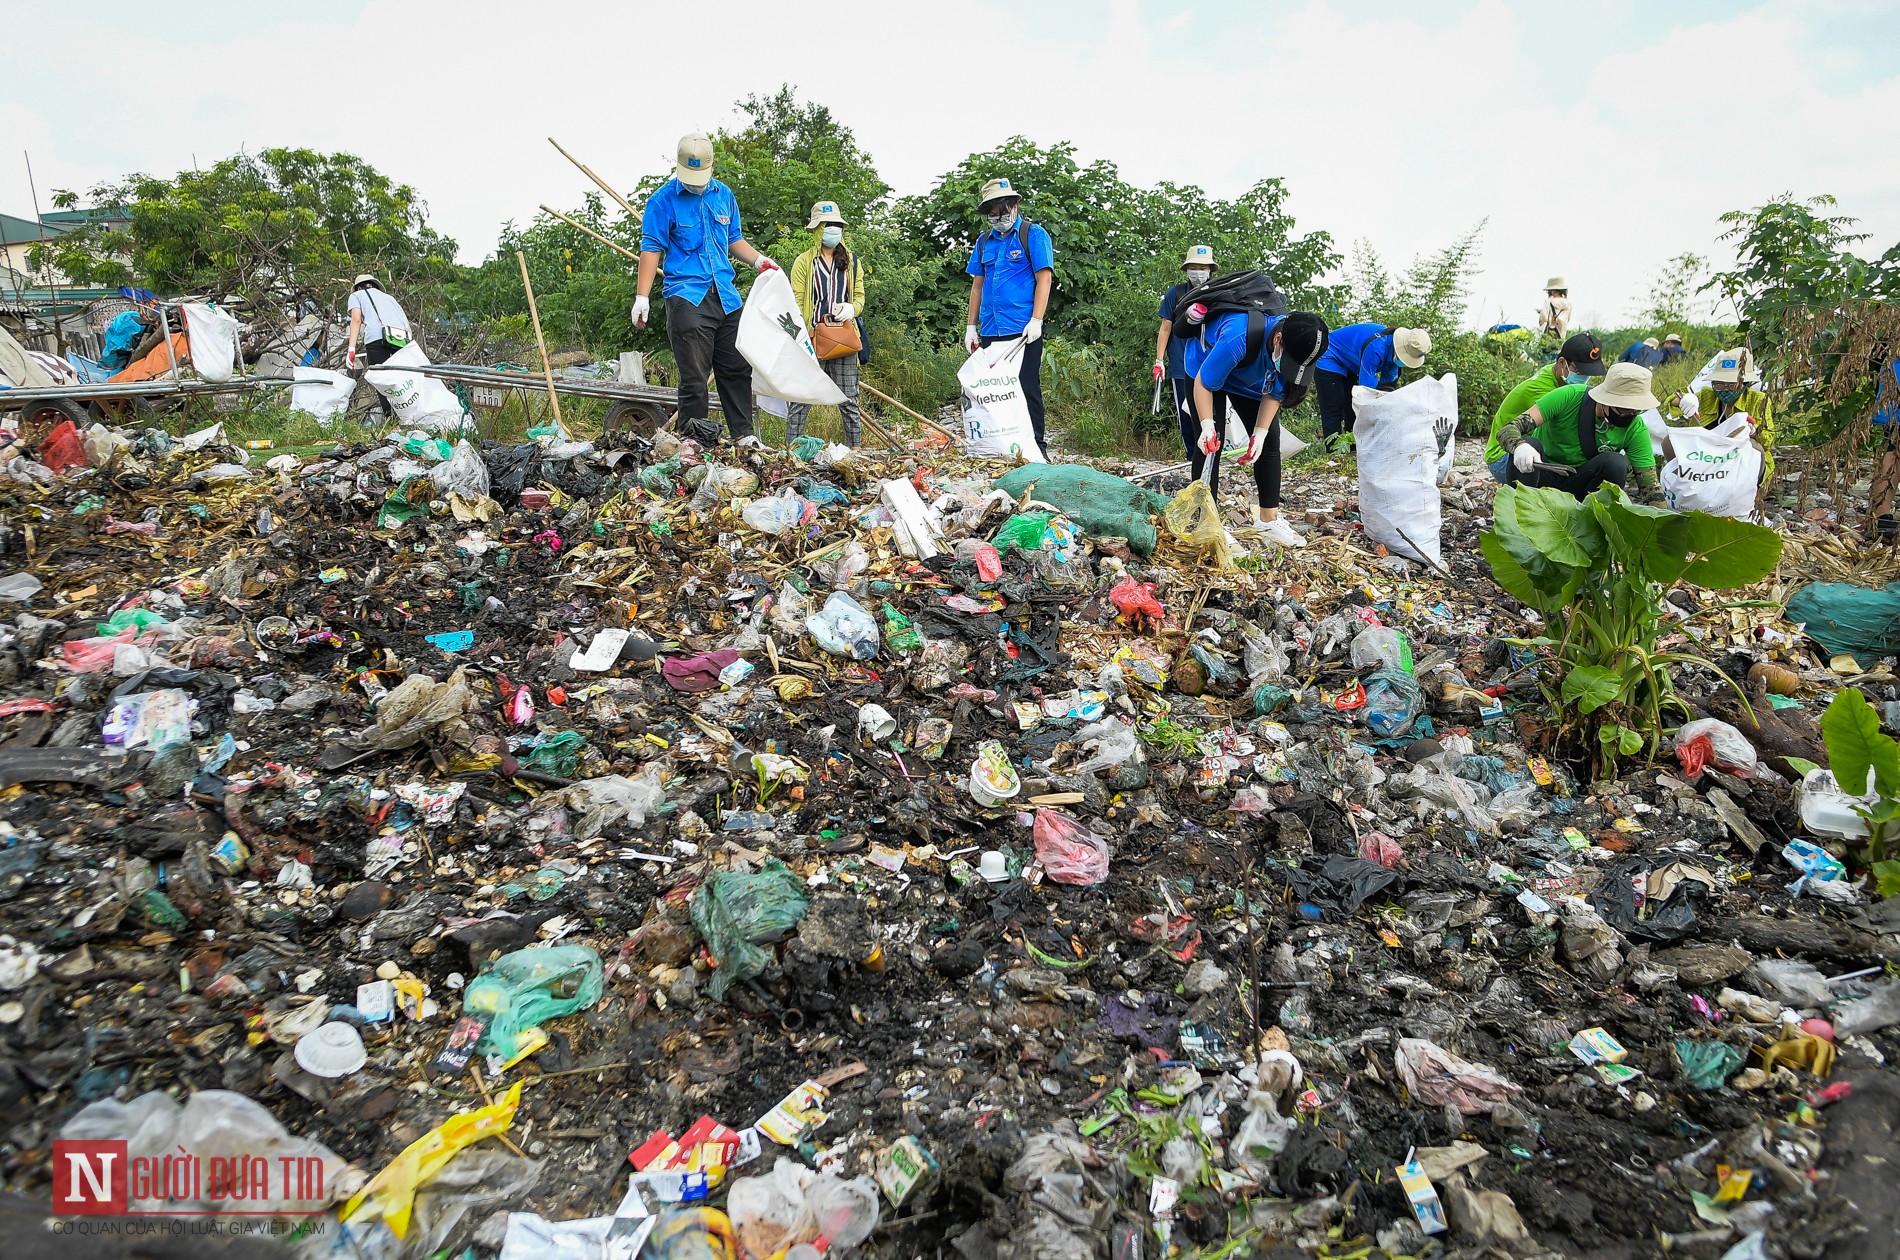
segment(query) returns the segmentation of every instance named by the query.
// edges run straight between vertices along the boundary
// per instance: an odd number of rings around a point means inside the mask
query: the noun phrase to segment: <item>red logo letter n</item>
[[[55,1140],[53,1144],[53,1210],[55,1215],[122,1215],[127,1213],[128,1154],[125,1140],[82,1141]]]

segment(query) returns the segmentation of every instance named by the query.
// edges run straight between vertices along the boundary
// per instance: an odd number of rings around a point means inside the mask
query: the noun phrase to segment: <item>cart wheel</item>
[[[617,400],[610,406],[603,421],[603,438],[623,431],[637,437],[650,438],[668,419],[667,412],[657,404],[627,400]]]
[[[43,399],[24,404],[21,408],[21,428],[23,436],[29,444],[36,446],[61,423],[69,420],[78,428],[83,428],[88,422],[85,410],[75,402],[65,399]]]

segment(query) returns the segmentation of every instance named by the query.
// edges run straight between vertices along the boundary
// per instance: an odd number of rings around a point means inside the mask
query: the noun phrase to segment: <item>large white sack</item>
[[[1389,394],[1355,385],[1352,396],[1361,517],[1368,539],[1384,545],[1391,552],[1442,566],[1440,539],[1441,503],[1438,491],[1440,460],[1437,431],[1441,421],[1449,420],[1455,427],[1457,416],[1457,385],[1454,373],[1439,378],[1423,377]]]
[[[234,374],[238,350],[238,322],[225,312],[205,304],[186,304],[181,307],[185,320],[191,365],[203,380],[220,383],[229,381]]]
[[[343,373],[313,367],[297,366],[292,369],[293,385],[290,392],[290,406],[292,410],[308,413],[325,424],[347,410],[354,392],[356,381]]]
[[[1762,452],[1752,444],[1752,426],[1744,416],[1736,416],[1715,430],[1686,426],[1668,430],[1674,455],[1662,469],[1660,484],[1668,507],[1678,512],[1701,511],[1724,517],[1745,518],[1753,513],[1763,462]]]
[[[844,401],[844,394],[819,365],[809,332],[805,328],[791,283],[782,270],[774,269],[760,273],[747,297],[741,313],[736,342],[739,351],[752,367],[754,395],[767,395],[792,402],[816,405],[837,405]]]
[[[417,342],[413,341],[387,358],[382,365],[366,372],[365,379],[389,402],[402,424],[438,430],[459,429],[466,423],[467,417],[457,396],[438,379],[420,373],[393,369],[428,365],[430,361]]]
[[[1027,462],[1046,462],[1036,440],[1020,378],[1021,354],[1025,343],[1018,337],[978,347],[959,370],[965,449],[970,455],[1012,457],[1019,452]]]

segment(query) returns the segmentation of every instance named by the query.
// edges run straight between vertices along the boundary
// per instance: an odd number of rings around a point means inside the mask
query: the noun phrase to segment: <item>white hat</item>
[[[1589,390],[1589,398],[1604,406],[1632,410],[1638,412],[1656,408],[1659,404],[1652,391],[1652,373],[1648,369],[1632,363],[1617,363],[1609,367],[1602,381]]]
[[[1395,328],[1393,333],[1395,353],[1400,363],[1406,368],[1419,368],[1433,346],[1427,329]]]
[[[1724,351],[1719,357],[1710,377],[1711,382],[1729,384],[1744,381],[1749,384],[1759,383],[1760,377],[1759,368],[1748,348],[1743,347]]]
[[[845,226],[846,222],[843,218],[836,203],[828,200],[821,200],[813,204],[810,213],[810,219],[807,225],[808,230],[817,228],[827,223]]]
[[[682,137],[678,145],[675,175],[685,185],[696,188],[703,188],[711,182],[713,177],[714,153],[711,140],[705,134],[690,134]]]
[[[1644,338],[1642,344],[1646,347],[1652,349],[1660,349],[1658,340],[1654,337]]]
[[[1679,343],[1683,340],[1680,334],[1672,332],[1666,335],[1663,339],[1664,343],[1672,341]]]
[[[984,184],[979,195],[979,209],[993,200],[1006,197],[1020,199],[1020,191],[1015,188],[1011,180],[1005,177],[997,177],[989,180]]]
[[[1546,281],[1545,290],[1563,290],[1567,291],[1567,284],[1565,278],[1561,276],[1552,276]]]
[[[352,283],[352,289],[359,287],[365,284],[371,284],[376,286],[380,289],[382,287],[379,280],[373,274],[365,273],[357,276]]]
[[[1189,247],[1184,257],[1182,267],[1200,266],[1211,268],[1215,265],[1213,252],[1210,246],[1204,245],[1194,245]]]

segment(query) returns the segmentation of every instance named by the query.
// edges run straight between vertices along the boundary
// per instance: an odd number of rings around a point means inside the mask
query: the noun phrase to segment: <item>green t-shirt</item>
[[[1508,393],[1495,415],[1485,450],[1485,461],[1491,464],[1505,455],[1498,439],[1499,430],[1530,409],[1533,404],[1556,387],[1553,364],[1545,365]]]
[[[1590,387],[1586,385],[1565,385],[1548,392],[1534,404],[1544,420],[1534,432],[1545,462],[1575,467],[1585,462],[1577,432],[1577,421],[1579,409]],[[1620,425],[1605,425],[1599,412],[1597,435],[1598,450],[1618,450],[1625,454],[1633,468],[1652,468],[1655,461],[1647,427],[1639,414]]]

